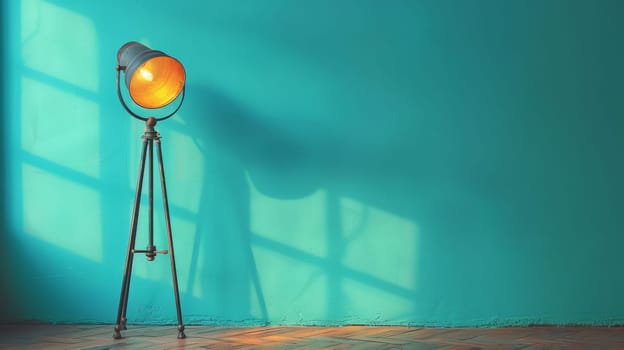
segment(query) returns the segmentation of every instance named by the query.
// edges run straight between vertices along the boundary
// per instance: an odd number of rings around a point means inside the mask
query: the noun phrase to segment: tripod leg
[[[155,249],[153,237],[153,224],[154,220],[153,215],[153,139],[149,139],[148,156],[148,201],[149,205],[148,214],[148,221],[149,225],[148,234],[148,243],[146,256],[148,261],[153,261],[155,257]]]
[[[116,323],[114,330],[113,338],[117,339],[121,339],[121,330],[125,329],[126,321],[126,311],[127,307],[130,283],[133,259],[134,254],[133,250],[135,246],[137,228],[144,172],[146,155],[146,151],[148,146],[148,140],[144,139],[143,145],[136,190],[135,199],[131,221],[130,235],[122,285]]]
[[[135,196],[135,202],[133,210],[133,216],[131,227],[131,233],[136,239],[136,234],[140,209],[140,200],[142,192],[143,177],[145,172],[146,152],[147,147],[147,151],[149,164],[149,177],[150,205],[149,212],[150,224],[149,229],[150,243],[152,240],[153,220],[152,199],[153,167],[153,155],[152,151],[153,147],[153,139],[149,137],[144,137],[143,147],[139,169],[140,173],[137,183],[137,192]],[[127,319],[126,315],[129,296],[129,292],[132,269],[133,267],[132,262],[134,255],[133,253],[128,273],[128,283],[126,284],[126,288],[122,312],[121,323],[122,321],[122,329],[126,330]],[[136,243],[133,243],[132,248],[134,249]]]
[[[160,140],[159,138],[156,141],[158,152],[159,167],[162,191],[163,193],[163,200],[165,216],[165,220],[168,237],[169,250],[172,274],[174,292],[176,305],[178,324],[178,339],[182,339],[186,337],[184,331],[185,328],[182,319],[179,291],[177,279],[177,275],[175,261],[173,242],[172,234],[169,211],[165,177]]]

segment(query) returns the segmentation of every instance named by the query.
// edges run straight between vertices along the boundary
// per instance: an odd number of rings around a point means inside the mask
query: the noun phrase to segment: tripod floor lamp
[[[178,324],[178,338],[185,338],[177,279],[173,242],[166,187],[161,147],[160,135],[154,128],[158,121],[162,121],[174,115],[181,106],[184,99],[185,89],[185,70],[181,63],[174,58],[160,51],[152,50],[145,46],[136,42],[128,42],[121,47],[117,54],[117,91],[120,102],[128,113],[134,117],[147,123],[142,137],[143,141],[135,199],[131,219],[128,249],[125,264],[117,317],[113,336],[116,340],[121,338],[121,331],[126,329],[127,320],[126,315],[134,255],[138,253],[146,255],[148,261],[153,261],[158,254],[169,254],[170,260]],[[153,230],[153,146],[156,142],[164,209],[165,221],[168,239],[168,250],[157,250],[154,245]],[[135,249],[136,237],[146,157],[148,161],[149,219],[148,244],[145,250]],[[143,117],[132,111],[125,102],[120,88],[120,74],[123,70],[125,74],[125,84],[132,99],[139,106],[150,109],[157,109],[166,106],[179,98],[179,105],[169,114],[163,117]]]

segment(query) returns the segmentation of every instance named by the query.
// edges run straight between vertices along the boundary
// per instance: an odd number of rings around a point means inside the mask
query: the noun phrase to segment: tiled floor
[[[618,327],[607,328],[571,327],[491,328],[442,328],[346,326],[342,327],[265,327],[243,328],[192,326],[186,328],[187,339],[177,340],[177,329],[173,326],[130,326],[123,333],[124,339],[112,340],[113,326],[107,325],[0,325],[0,349],[83,349],[87,350],[126,349],[441,349],[523,349],[527,350],[546,349],[624,349],[624,328]]]

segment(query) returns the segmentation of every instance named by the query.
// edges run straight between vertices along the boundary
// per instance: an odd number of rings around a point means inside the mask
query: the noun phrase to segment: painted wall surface
[[[508,325],[538,323],[624,324],[624,275],[621,268],[624,243],[624,111],[623,68],[624,1],[608,1],[229,1],[13,0],[4,2],[5,106],[2,111],[4,197],[2,321],[111,322],[115,320],[136,180],[143,125],[126,114],[117,100],[115,86],[116,50],[126,41],[137,40],[178,57],[188,70],[187,97],[179,114],[156,127],[162,134],[184,321],[199,324],[329,324]],[[136,258],[128,314],[131,323],[175,323],[175,312],[168,257],[160,256],[152,263]],[[160,196],[156,186],[156,246],[166,248]],[[137,248],[146,246],[146,214],[142,213]]]
[[[5,87],[6,77],[5,68],[6,44],[7,40],[6,36],[8,24],[3,17],[0,21],[0,111],[2,111],[2,120],[5,120],[6,109],[5,108]],[[0,202],[0,242],[6,243],[9,239],[6,228],[5,221],[6,185],[5,176],[7,164],[5,160],[4,144],[0,141],[0,162],[1,166],[0,177],[0,197],[3,198]],[[6,286],[9,282],[8,277],[4,270],[7,265],[7,260],[4,254],[0,254],[0,266],[3,266],[0,276],[0,298],[3,299],[6,294]],[[0,314],[4,315],[0,317],[0,322],[8,318],[7,311],[8,300],[6,301],[0,301],[0,310],[4,310]],[[0,13],[6,13],[6,5],[3,1],[0,5]],[[0,131],[2,136],[6,135],[4,131]],[[1,128],[3,129],[4,123]]]

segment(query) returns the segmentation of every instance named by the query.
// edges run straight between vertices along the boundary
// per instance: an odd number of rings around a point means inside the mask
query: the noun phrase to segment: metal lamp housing
[[[142,107],[151,109],[160,108],[169,104],[175,100],[180,94],[184,88],[186,75],[183,65],[176,59],[168,55],[161,51],[153,50],[142,44],[133,41],[125,44],[120,48],[117,54],[118,65],[125,68],[125,84],[133,101],[138,105]]]

